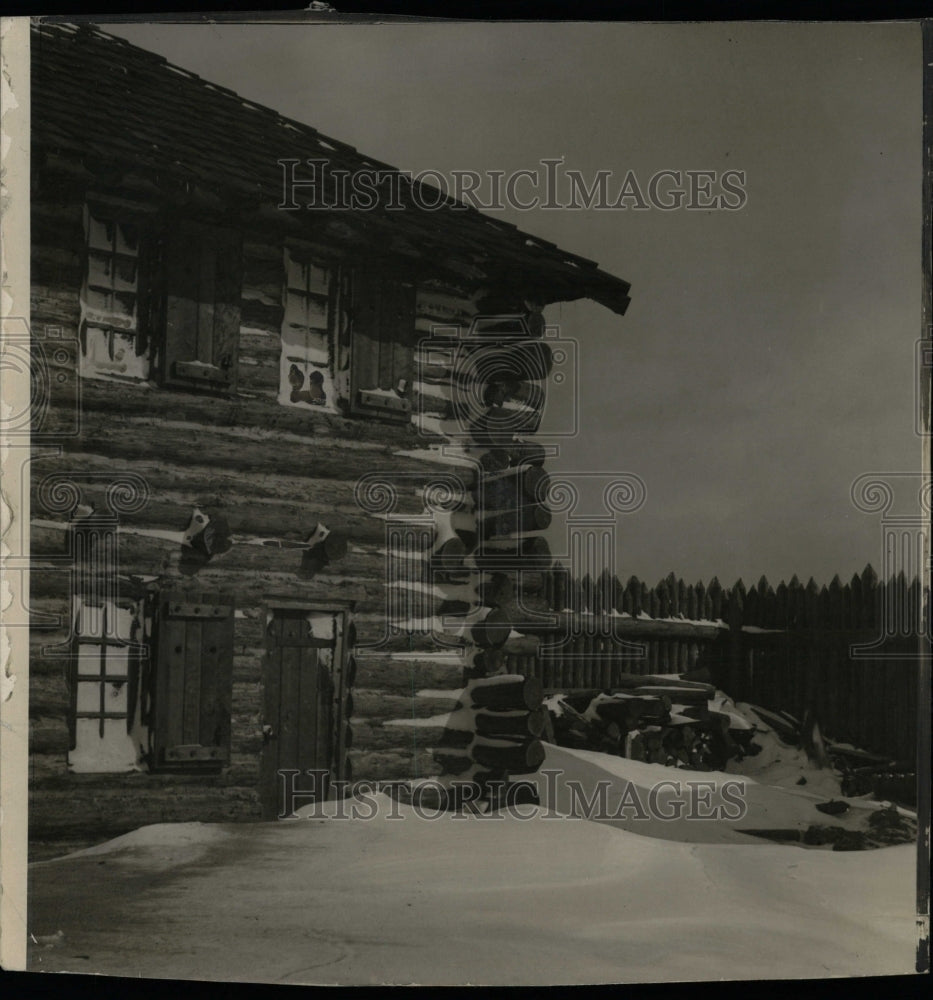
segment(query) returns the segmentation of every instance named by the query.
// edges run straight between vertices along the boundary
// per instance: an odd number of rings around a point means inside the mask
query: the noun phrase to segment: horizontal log
[[[266,365],[241,356],[238,376],[239,380],[239,387],[244,391],[263,394],[272,400],[278,397],[280,377],[278,366]]]
[[[402,780],[410,778],[413,773],[426,777],[437,775],[442,772],[442,768],[428,749],[418,748],[413,750],[410,745],[408,750],[392,750],[376,751],[351,749],[348,754],[354,779],[382,781]]]
[[[500,448],[493,448],[488,450],[482,451],[478,458],[480,466],[484,473],[495,473],[507,469],[510,461],[510,456],[507,450]]]
[[[455,572],[463,568],[463,563],[468,551],[467,547],[460,537],[453,537],[446,541],[431,554],[430,559],[431,568],[437,571],[446,573]]]
[[[30,322],[32,329],[40,331],[47,327],[64,326],[71,335],[76,335],[81,313],[81,308],[77,289],[67,289],[56,286],[45,285],[35,282],[30,288]]]
[[[475,767],[475,762],[466,751],[446,748],[437,748],[432,755],[444,775],[467,776]]]
[[[186,421],[207,428],[248,431],[260,437],[264,432],[272,440],[276,434],[296,434],[303,439],[297,443],[304,447],[313,440],[314,458],[329,448],[343,447],[345,452],[367,450],[373,457],[412,447],[411,428],[349,418],[324,411],[282,406],[271,400],[240,397],[222,398],[178,390],[163,390],[97,380],[86,380],[82,385],[82,410],[83,414],[102,413],[113,421],[116,414],[130,426],[146,426],[133,423],[133,418],[140,417],[148,421],[150,435],[157,421]],[[437,472],[437,463],[424,462],[397,456],[397,461],[387,463],[385,469],[395,471],[427,469]],[[372,471],[376,464],[371,461],[365,471]],[[87,438],[93,442],[93,432]]]
[[[543,694],[540,681],[535,678],[529,678],[519,675],[497,675],[493,677],[472,680],[465,690],[464,697],[469,698],[473,707],[497,710],[526,709],[530,711],[536,709],[542,704]]]
[[[385,585],[378,575],[367,573],[365,565],[351,563],[351,554],[332,567],[309,578],[300,576],[301,552],[279,550],[256,545],[237,544],[204,564],[182,563],[182,545],[120,533],[119,538],[119,572],[125,576],[132,574],[157,577],[160,585],[194,579],[206,589],[224,587],[259,600],[288,591],[297,599],[325,600],[335,597],[358,601],[357,610],[381,610],[384,623],[386,603]],[[35,555],[30,584],[33,597],[70,597],[72,586],[68,568],[44,569]],[[119,581],[121,595],[132,594],[129,582]]]
[[[471,438],[477,445],[490,448],[509,448],[517,434],[535,434],[539,428],[542,415],[540,411],[529,408],[516,408],[501,406],[493,406],[469,424],[468,432]]]
[[[513,380],[537,382],[546,379],[553,369],[553,351],[548,343],[541,340],[508,339],[504,337],[494,344],[476,337],[461,341],[454,360],[454,369],[459,379],[472,378],[480,382]]]
[[[531,502],[544,503],[551,477],[543,468],[536,466],[523,466],[508,469],[505,473],[485,479],[479,491],[481,502],[480,511],[488,513],[503,510],[509,510],[526,505]]]
[[[514,743],[478,736],[470,748],[472,759],[482,766],[494,769],[501,769],[510,773],[531,773],[537,770],[544,761],[546,754],[543,744],[538,740],[519,743]]]
[[[381,691],[386,694],[411,697],[412,690],[431,689],[460,689],[464,661],[460,658],[419,660],[416,655],[403,659],[389,655],[368,655],[357,657],[357,672],[356,683],[358,687]]]
[[[614,722],[626,729],[636,728],[639,721],[646,718],[654,720],[662,718],[668,713],[659,697],[645,696],[647,697],[634,697],[609,701],[602,701],[596,704],[595,709],[600,718],[608,722]]]
[[[116,478],[123,473],[133,473],[145,481],[153,498],[163,500],[170,496],[182,497],[184,502],[203,506],[217,504],[233,508],[254,509],[268,514],[269,518],[284,517],[294,520],[307,507],[311,496],[319,509],[364,514],[356,495],[359,471],[345,478],[322,477],[313,465],[282,465],[279,470],[258,477],[247,470],[236,470],[215,465],[123,459],[117,468],[108,457],[89,451],[73,451],[68,458],[36,456],[32,464],[33,517],[44,516],[35,496],[36,487],[47,476],[61,471],[71,473],[82,492],[88,489],[93,497],[95,489],[93,481],[85,481],[82,474],[95,473],[104,489],[108,484],[107,474]],[[423,514],[423,500],[412,490],[397,489],[393,507],[395,514]],[[358,469],[372,471],[373,456],[365,449],[359,453]],[[302,528],[295,527],[294,536],[302,539],[313,524],[313,516],[301,522]],[[332,517],[322,517],[325,524],[331,524]],[[271,534],[284,538],[286,531]],[[431,471],[425,466],[425,479]]]
[[[715,625],[699,625],[686,622],[664,621],[608,615],[586,615],[584,619],[588,629],[597,634],[636,640],[640,638],[696,639],[715,640],[729,632]],[[581,617],[572,612],[558,612],[558,623],[555,630],[558,634],[579,635]]]
[[[507,447],[510,459],[510,464],[514,466],[527,465],[542,466],[546,458],[545,447],[535,442],[512,442]]]
[[[414,718],[430,718],[454,711],[459,705],[460,689],[454,689],[449,692],[432,691],[430,697],[414,696],[410,692],[406,695],[391,695],[380,689],[365,689],[358,686],[353,690],[354,714],[359,717],[374,720],[410,720]]]
[[[551,560],[550,548],[546,537],[539,535],[533,535],[523,538],[488,538],[481,541],[476,551],[471,553],[466,561],[466,565],[478,569],[509,571],[530,570],[541,571],[549,567]]]
[[[538,637],[529,635],[527,636],[522,635],[520,636],[512,636],[500,647],[502,651],[511,656],[535,657],[540,649],[540,641]]]
[[[544,731],[546,713],[542,707],[529,712],[523,710],[493,713],[479,710],[475,715],[476,732],[481,735],[495,737],[540,737]]]
[[[510,630],[524,635],[547,636],[553,632],[554,624],[556,617],[555,613],[549,610],[547,602],[540,596],[527,595],[522,597],[520,604],[517,599],[500,606],[501,620],[509,624]]]
[[[348,535],[355,544],[381,545],[385,543],[386,530],[384,522],[363,512],[349,500],[336,508],[319,499],[302,499],[300,490],[291,498],[279,500],[260,500],[247,494],[217,492],[206,495],[174,490],[155,493],[141,510],[120,514],[120,526],[183,532],[190,521],[193,507],[200,507],[212,518],[223,517],[232,534],[260,539],[304,541],[316,523],[322,522],[333,530],[339,528],[344,540]],[[109,484],[81,484],[82,501],[93,503],[98,511],[107,512],[106,496]],[[47,517],[38,499],[33,504],[33,516],[39,518]],[[335,537],[328,545],[338,544]]]
[[[212,465],[222,470],[249,472],[255,477],[292,468],[286,456],[299,454],[308,445],[304,438],[291,440],[271,429],[245,431],[232,426],[224,430],[188,421],[164,421],[158,424],[144,417],[121,417],[89,411],[82,418],[80,436],[63,440],[66,452],[92,452],[122,463],[127,460],[143,460],[168,463],[175,467]],[[389,479],[395,471],[428,476],[435,471],[418,460],[392,454],[388,448],[351,449],[337,441],[316,441],[307,469],[315,478],[330,479],[356,478],[381,467],[386,468]],[[50,427],[47,433],[54,433],[56,428]]]
[[[508,605],[514,600],[515,588],[514,584],[508,575],[500,572],[490,574],[478,584],[479,597],[483,604],[490,607],[499,607]]]
[[[368,720],[357,717],[353,721],[354,731],[354,746],[364,751],[387,750],[406,750],[410,752],[416,748],[425,751],[441,748],[463,749],[472,742],[473,735],[470,731],[449,729],[442,725],[423,725],[413,726],[389,724],[373,724]]]

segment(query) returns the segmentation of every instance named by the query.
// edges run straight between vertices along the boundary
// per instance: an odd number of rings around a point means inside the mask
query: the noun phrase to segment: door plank
[[[303,771],[321,766],[315,747],[315,738],[317,723],[318,704],[317,675],[320,668],[317,650],[312,648],[298,649],[299,696],[297,706],[298,724],[299,732],[295,766]]]
[[[195,744],[200,742],[199,726],[200,722],[201,662],[201,621],[195,619],[184,622],[185,634],[185,649],[183,679],[183,696],[182,735],[181,744]]]

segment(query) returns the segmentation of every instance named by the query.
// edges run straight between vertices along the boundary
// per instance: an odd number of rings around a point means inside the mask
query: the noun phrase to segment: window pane
[[[328,268],[312,263],[308,266],[307,274],[308,274],[307,282],[305,286],[309,292],[318,294],[324,296],[328,296],[330,289],[330,271]]]
[[[81,636],[102,636],[104,607],[94,605],[82,604],[78,611],[76,623],[76,633]]]
[[[126,723],[123,719],[104,719],[104,738],[100,739],[100,722],[96,719],[77,719],[76,724],[76,749],[69,752],[68,759],[70,767],[76,772],[97,773],[132,770],[136,769],[137,757],[136,749],[131,738],[127,732]]]
[[[138,228],[135,224],[122,222],[116,226],[116,252],[120,254],[131,255],[136,255],[138,251],[139,235]]]
[[[287,288],[294,289],[303,292],[307,291],[308,285],[308,275],[309,267],[294,259],[290,254],[286,254],[287,281]]]
[[[102,364],[108,364],[113,360],[111,356],[111,332],[98,326],[86,326],[85,339],[86,344],[84,358],[98,366]]]
[[[137,288],[137,261],[125,258],[116,258],[114,261],[114,267],[113,286],[116,290],[123,291],[131,291],[135,293]]]
[[[108,620],[111,632],[116,638],[126,641],[132,640],[133,623],[136,619],[137,611],[132,607],[117,607],[113,609],[112,605],[108,613]],[[126,661],[127,653],[124,649],[121,654],[124,664]],[[125,667],[119,672],[126,673]]]
[[[101,645],[94,643],[80,642],[77,647],[78,673],[98,673],[100,668],[101,650]]]
[[[113,294],[111,324],[135,330],[136,320],[136,296],[132,293],[118,291]]]
[[[88,218],[88,246],[112,252],[114,241],[114,226],[109,220],[98,218],[89,213]]]
[[[100,682],[83,681],[78,683],[77,688],[77,693],[76,708],[79,713],[86,712],[100,713]]]
[[[283,354],[289,362],[312,363],[322,367],[326,366],[328,362],[328,352],[326,335],[321,331],[312,330],[302,327],[286,327],[283,331]]]
[[[321,328],[325,331],[328,325],[327,304],[327,300],[311,297],[307,303],[308,326]]]
[[[305,328],[309,326],[307,308],[307,298],[302,294],[289,289],[286,296],[284,323],[286,327],[296,327]]]
[[[104,686],[104,711],[108,713],[116,713],[127,714],[128,698],[128,685],[125,683],[118,683],[106,682]]]
[[[106,671],[108,675],[126,677],[128,674],[128,651],[126,647],[116,646],[109,646],[107,650],[107,667]]]
[[[96,319],[103,320],[107,318],[111,311],[112,297],[110,293],[95,287],[89,286],[86,291],[85,299],[86,313],[90,319]]]
[[[113,263],[114,259],[112,255],[98,251],[91,250],[88,255],[88,264],[87,279],[88,285],[103,289],[111,289],[113,285]]]

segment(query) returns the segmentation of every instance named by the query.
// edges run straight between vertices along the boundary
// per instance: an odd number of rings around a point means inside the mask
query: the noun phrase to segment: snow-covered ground
[[[912,844],[850,852],[778,844],[738,832],[747,827],[798,827],[821,822],[859,826],[876,803],[854,801],[845,817],[828,817],[814,810],[832,779],[774,745],[745,762],[759,771],[746,786],[747,813],[740,821],[559,818],[570,810],[570,780],[588,792],[607,781],[609,804],[645,792],[660,779],[710,781],[714,798],[734,775],[684,771],[551,746],[543,769],[563,772],[557,779],[538,774],[543,802],[497,818],[443,814],[430,819],[380,793],[356,804],[373,819],[338,819],[334,801],[289,822],[238,825],[170,824],[147,827],[86,851],[31,866],[31,968],[137,976],[327,984],[558,984],[845,976],[913,972],[915,947],[914,880],[916,849]]]

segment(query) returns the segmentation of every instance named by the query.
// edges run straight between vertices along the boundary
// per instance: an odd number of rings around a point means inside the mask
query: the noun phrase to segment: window
[[[373,267],[358,269],[353,273],[351,303],[352,334],[350,349],[350,412],[359,415],[377,415],[384,419],[407,422],[411,417],[415,332],[415,285],[400,276]]]
[[[139,664],[137,655],[138,643],[133,641],[138,634],[140,627],[136,606],[120,606],[112,600],[94,604],[76,598],[71,683],[71,747],[68,757],[69,767],[76,772],[117,772],[138,769],[139,750],[135,736]]]
[[[142,227],[139,221],[120,218],[107,208],[88,205],[85,209],[86,259],[85,278],[81,295],[81,374],[85,376],[140,380],[148,379],[150,363],[146,331],[141,329],[140,286],[140,248]]]
[[[292,246],[285,249],[285,279],[279,400],[280,404],[309,408],[317,407],[407,423],[412,413],[411,395],[415,330],[415,285],[375,266],[339,268],[308,251]]]
[[[162,385],[232,391],[236,384],[236,355],[239,332],[241,284],[241,244],[239,232],[175,218],[158,225],[156,218],[122,205],[91,202],[85,208],[86,264],[81,296],[81,376],[141,382],[156,376]]]
[[[283,320],[279,402],[285,405],[334,409],[336,402],[333,359],[335,353],[333,347],[334,316],[337,305],[337,276],[335,268],[293,247],[284,249],[285,274],[284,315]]]

